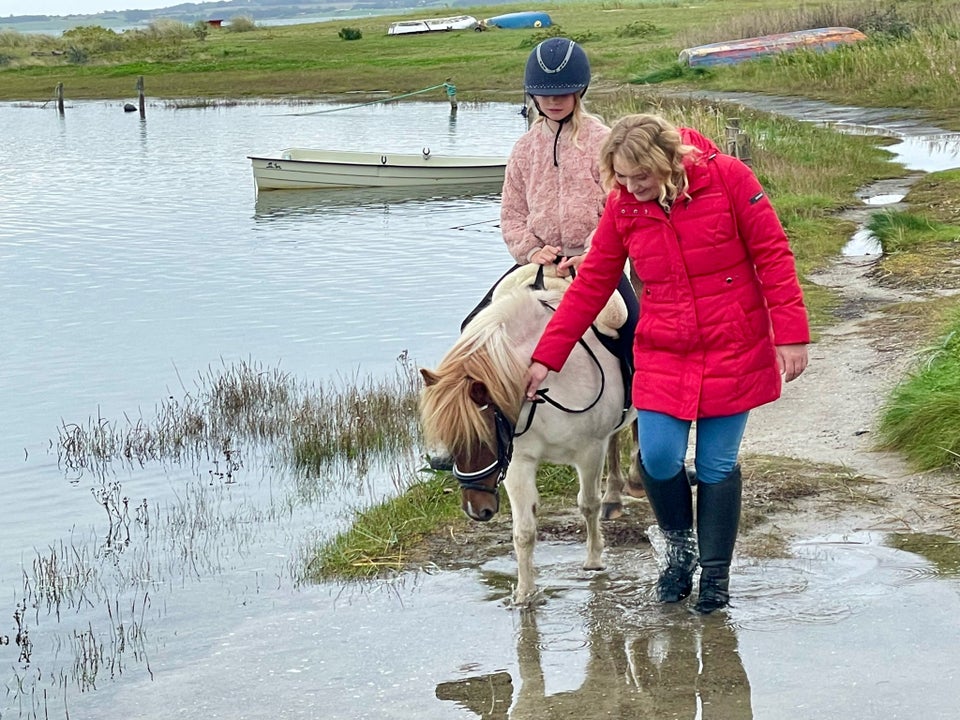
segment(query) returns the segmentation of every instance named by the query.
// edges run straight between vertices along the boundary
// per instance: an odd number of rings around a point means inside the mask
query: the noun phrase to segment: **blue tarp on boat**
[[[550,17],[546,12],[534,11],[524,11],[505,14],[488,18],[482,21],[482,27],[495,27],[507,29],[516,29],[548,27],[552,25],[552,21]]]

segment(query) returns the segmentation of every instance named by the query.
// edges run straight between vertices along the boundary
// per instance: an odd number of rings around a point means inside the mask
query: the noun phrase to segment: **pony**
[[[577,503],[586,527],[586,570],[602,570],[601,504],[605,518],[619,516],[624,482],[616,439],[619,431],[633,421],[637,414],[625,397],[626,391],[619,359],[606,349],[593,329],[586,332],[559,373],[549,373],[537,402],[525,401],[526,374],[533,350],[563,293],[555,289],[533,289],[525,286],[509,288],[493,295],[493,300],[473,317],[434,370],[420,368],[424,384],[420,398],[420,415],[425,442],[445,449],[453,459],[453,474],[460,484],[462,509],[472,520],[489,521],[499,509],[499,485],[506,487],[512,512],[512,533],[518,568],[513,601],[519,607],[538,602],[533,556],[537,528],[536,511],[539,498],[535,480],[541,461],[574,466],[580,483]],[[627,486],[632,495],[638,471],[635,453]],[[605,458],[609,469],[605,491],[601,500],[601,479]]]

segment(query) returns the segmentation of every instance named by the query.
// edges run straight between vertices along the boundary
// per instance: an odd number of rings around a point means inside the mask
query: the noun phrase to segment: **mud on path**
[[[877,450],[875,429],[884,399],[916,359],[918,350],[930,339],[922,334],[911,307],[932,296],[906,289],[881,286],[872,278],[876,256],[840,257],[830,267],[808,279],[838,292],[837,323],[821,332],[817,342],[811,345],[809,367],[799,379],[785,386],[781,400],[752,411],[741,453],[744,476],[744,508],[737,554],[759,557],[781,556],[790,540],[866,530],[944,535],[960,540],[960,478],[953,472],[914,472],[898,454]],[[509,513],[503,511],[490,522],[450,525],[424,548],[432,561],[442,566],[475,566],[483,560],[512,550]],[[626,497],[624,518],[603,523],[606,546],[648,546],[647,529],[655,522],[646,500]],[[539,540],[583,541],[582,520],[572,503],[563,507],[541,507],[539,514]]]

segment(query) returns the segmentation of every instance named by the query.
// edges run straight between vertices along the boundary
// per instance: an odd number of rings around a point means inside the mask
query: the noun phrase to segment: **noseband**
[[[487,492],[496,495],[503,480],[512,457],[515,426],[496,405],[492,405],[496,433],[496,459],[488,466],[479,470],[471,472],[460,471],[455,462],[452,469],[452,474],[459,483],[461,490],[473,490]],[[495,472],[499,473],[492,488],[481,484],[479,481],[486,478]],[[484,405],[480,411],[490,409],[491,405]]]

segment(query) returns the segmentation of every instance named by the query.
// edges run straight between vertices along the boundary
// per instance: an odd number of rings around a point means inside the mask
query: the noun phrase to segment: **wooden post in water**
[[[56,99],[57,103],[57,107],[58,111],[61,115],[64,114],[64,90],[63,83],[59,82],[56,87],[55,92]]]
[[[452,79],[447,78],[444,84],[450,105],[450,109],[451,115],[457,115],[458,107],[456,96],[456,87],[450,80]]]
[[[139,112],[141,119],[145,119],[145,108],[144,85],[144,81],[143,76],[139,76],[137,82],[136,87],[138,92],[139,106]]]
[[[725,128],[726,134],[726,150],[727,154],[736,157],[749,166],[751,163],[751,159],[749,145],[749,139],[746,134],[741,131],[739,118],[729,118],[728,123]]]

